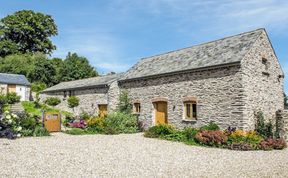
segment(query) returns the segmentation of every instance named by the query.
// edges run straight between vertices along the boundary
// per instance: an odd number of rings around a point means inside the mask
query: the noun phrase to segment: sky
[[[288,0],[40,0],[1,0],[0,14],[0,18],[19,10],[28,9],[47,14],[52,16],[58,27],[58,35],[52,38],[53,43],[57,46],[57,50],[51,56],[65,58],[68,52],[75,52],[88,58],[90,62],[97,70],[101,75],[112,71],[117,72],[124,72],[142,58],[214,40],[228,36],[264,27],[267,31],[282,67],[285,74],[285,90],[288,94],[288,64],[287,60],[288,42]]]

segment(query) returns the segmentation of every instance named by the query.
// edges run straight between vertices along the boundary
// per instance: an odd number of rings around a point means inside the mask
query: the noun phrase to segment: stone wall
[[[267,36],[264,31],[254,44],[252,48],[246,55],[242,62],[243,81],[245,101],[244,120],[245,129],[250,130],[254,129],[255,125],[255,119],[254,114],[258,111],[262,111],[265,119],[272,119],[273,123],[275,122],[276,111],[284,109],[283,81],[283,77],[279,78],[280,75],[283,75],[283,72]],[[262,58],[268,59],[265,64]]]
[[[7,84],[0,84],[0,94],[6,94],[7,92]]]
[[[278,111],[277,112],[277,124],[278,124],[280,128],[279,127],[280,133],[280,137],[285,139],[287,143],[288,141],[288,110],[280,110]]]
[[[239,66],[234,66],[232,67],[225,67],[199,72],[194,72],[183,74],[178,74],[150,79],[144,79],[120,83],[120,90],[127,90],[132,101],[140,102],[141,106],[141,112],[139,116],[139,119],[144,122],[146,128],[154,124],[155,120],[155,110],[152,102],[156,98],[165,98],[168,102],[168,123],[180,128],[187,126],[192,126],[199,127],[212,121],[213,121],[220,125],[223,130],[230,126],[241,128],[244,127],[243,122],[244,98],[243,94],[242,77]],[[185,121],[183,112],[184,108],[183,100],[188,97],[192,97],[197,99],[197,121]]]
[[[79,114],[83,111],[90,113],[88,114],[93,114],[97,115],[99,110],[98,109],[98,105],[101,104],[107,104],[108,106],[108,112],[116,108],[116,101],[114,101],[118,99],[117,93],[118,95],[119,89],[117,86],[117,82],[116,81],[112,83],[107,87],[88,89],[78,90],[73,91],[74,96],[78,97],[80,100],[79,106],[75,108],[74,107],[74,113],[78,115]],[[61,99],[61,103],[55,107],[69,112],[73,112],[73,111],[70,107],[69,109],[67,101],[68,97],[68,90],[67,92],[67,96],[65,99],[64,96],[64,92],[43,93],[40,97],[42,103],[48,97],[57,97]],[[115,85],[116,82],[116,87]]]

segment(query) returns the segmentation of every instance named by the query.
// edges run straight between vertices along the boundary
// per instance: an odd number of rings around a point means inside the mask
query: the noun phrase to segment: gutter
[[[237,61],[235,62],[234,62],[222,64],[210,66],[197,68],[193,69],[190,69],[179,71],[170,72],[153,75],[140,77],[139,77],[127,79],[121,79],[117,82],[122,83],[132,81],[144,79],[151,79],[157,77],[169,76],[177,74],[181,74],[193,72],[198,72],[202,71],[215,69],[227,67],[237,66],[241,65],[241,61]]]

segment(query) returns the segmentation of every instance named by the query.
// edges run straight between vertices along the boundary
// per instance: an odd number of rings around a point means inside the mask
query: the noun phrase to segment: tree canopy
[[[98,74],[94,67],[90,65],[88,59],[75,53],[68,53],[67,57],[63,60],[60,58],[55,58],[49,59],[48,57],[56,47],[49,38],[53,36],[57,35],[57,27],[52,17],[51,16],[29,10],[21,10],[23,11],[18,11],[13,14],[0,19],[0,72],[7,73],[21,74],[25,75],[30,82],[39,84],[43,84],[48,87],[59,83],[63,81],[68,81],[98,76]]]
[[[30,53],[41,52],[45,54],[51,54],[52,51],[56,49],[56,46],[52,44],[52,42],[49,37],[57,35],[57,27],[52,17],[41,13],[30,10],[21,10],[23,11],[18,11],[11,15],[5,17],[0,20],[0,56],[4,57],[5,56],[10,54],[23,53],[21,54]]]
[[[55,58],[49,59],[45,54],[39,53],[33,54],[17,54],[9,55],[4,58],[0,58],[0,72],[5,73],[23,74],[27,77],[30,82],[36,82],[45,84],[49,87],[59,83],[63,81],[68,81],[85,78],[98,76],[98,74],[94,67],[92,67],[87,59],[83,57],[79,57],[76,53],[69,54],[65,60],[59,58]]]
[[[98,74],[94,67],[92,67],[89,63],[88,59],[84,57],[79,56],[75,53],[71,53],[69,52],[66,58],[63,63],[64,65],[61,70],[60,73],[61,71],[63,81],[69,81],[74,80],[81,79],[85,78],[98,76]]]

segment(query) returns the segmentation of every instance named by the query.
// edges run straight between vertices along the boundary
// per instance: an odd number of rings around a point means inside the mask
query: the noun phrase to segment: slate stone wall
[[[266,120],[270,119],[275,123],[276,110],[283,110],[284,108],[283,82],[284,80],[282,76],[283,74],[281,67],[275,55],[272,47],[264,31],[256,41],[250,51],[246,55],[246,56],[242,61],[241,70],[243,74],[243,83],[245,100],[244,121],[244,129],[251,130],[255,128],[255,113],[258,111],[262,111]]]
[[[279,110],[276,115],[277,117],[276,116],[277,120],[277,124],[279,124],[280,136],[280,137],[285,139],[287,143],[288,141],[288,110]]]
[[[153,79],[146,79],[120,83],[120,90],[127,90],[132,101],[140,102],[141,106],[141,112],[138,119],[143,122],[146,128],[155,124],[155,110],[153,105],[153,101],[158,98],[166,99],[168,104],[168,123],[182,129],[186,126],[192,126],[199,127],[213,121],[220,125],[224,130],[229,126],[244,128],[243,122],[244,98],[244,91],[242,83],[242,75],[239,66],[235,66],[231,67],[226,67],[205,71],[182,74],[177,74],[169,76],[158,77]],[[197,99],[197,121],[184,121],[184,100],[189,97]]]
[[[77,90],[74,91],[74,96],[78,97],[80,99],[80,103],[78,107],[74,108],[74,113],[77,115],[81,113],[83,111],[87,112],[91,114],[97,115],[99,111],[98,105],[101,104],[108,104],[108,111],[110,111],[115,108],[116,108],[114,100],[118,99],[116,95],[119,90],[117,86],[117,82],[114,82],[108,87],[96,88],[91,89]],[[64,93],[62,92],[44,93],[40,95],[42,103],[48,97],[57,97],[61,99],[61,103],[55,107],[69,112],[73,112],[73,110],[72,109],[68,107],[67,99],[68,99],[68,90],[67,92],[67,96],[65,99],[64,97]],[[111,102],[108,102],[110,98]]]

